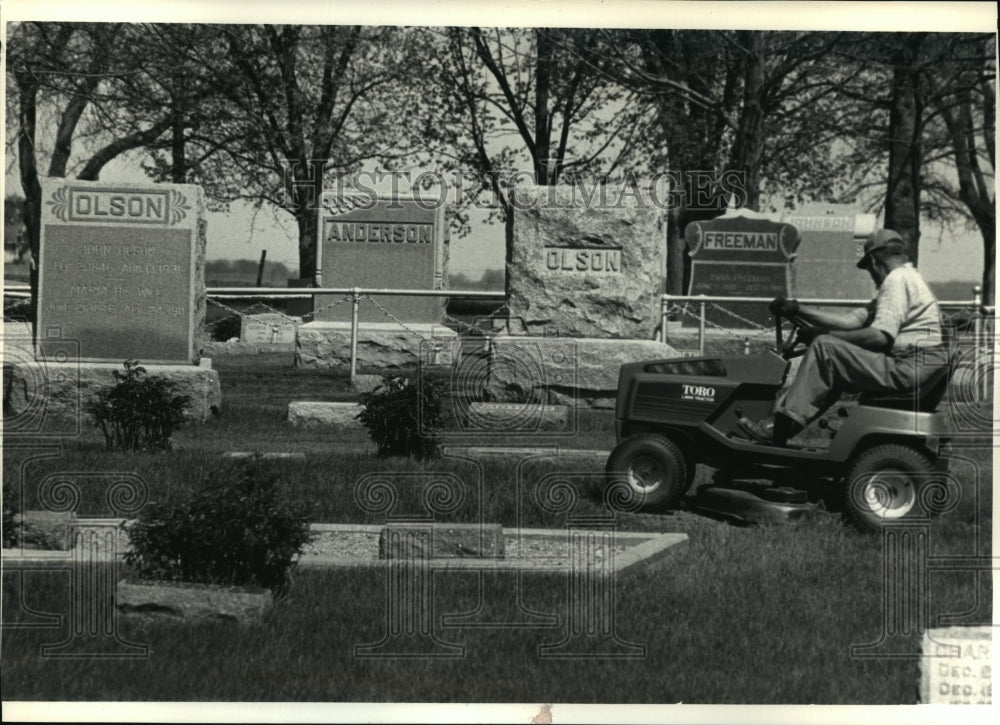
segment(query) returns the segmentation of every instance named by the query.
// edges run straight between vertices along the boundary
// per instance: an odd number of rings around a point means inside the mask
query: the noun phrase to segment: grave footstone
[[[262,313],[258,314],[246,315],[241,318],[241,326],[240,341],[244,344],[270,346],[285,346],[294,345],[296,337],[296,330],[301,321],[297,319],[278,313]]]

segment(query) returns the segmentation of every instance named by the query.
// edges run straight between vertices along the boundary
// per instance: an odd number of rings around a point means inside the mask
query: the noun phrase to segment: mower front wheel
[[[887,444],[874,447],[859,455],[851,467],[845,482],[847,486],[847,504],[850,517],[859,528],[868,532],[879,532],[884,521],[916,517],[923,514],[920,490],[932,480],[933,466],[930,460],[922,453],[908,446],[896,444]]]
[[[652,434],[637,434],[626,439],[613,450],[606,465],[606,480],[608,486],[626,484],[637,509],[652,510],[676,507],[691,484],[687,462],[681,449],[672,441],[660,435]]]

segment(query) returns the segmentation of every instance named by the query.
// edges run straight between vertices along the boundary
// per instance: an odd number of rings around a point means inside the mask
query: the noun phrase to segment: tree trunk
[[[171,126],[172,130],[171,143],[172,166],[171,171],[171,180],[175,183],[185,183],[187,174],[186,154],[184,132],[184,116],[183,103],[179,96],[177,87],[181,81],[175,77],[175,86],[173,94],[173,102],[171,110]]]
[[[757,210],[759,199],[760,170],[763,154],[764,136],[763,119],[764,64],[761,32],[741,31],[737,36],[741,45],[747,49],[744,72],[743,100],[736,134],[731,155],[730,168],[739,171],[744,171],[746,175],[746,207]]]
[[[906,240],[911,261],[918,262],[920,232],[919,225],[922,153],[921,141],[922,129],[922,100],[919,93],[919,71],[916,66],[917,57],[926,33],[909,33],[893,58],[893,75],[890,100],[888,185],[885,209],[885,227],[896,231]]]
[[[982,293],[983,303],[987,305],[993,305],[995,302],[995,276],[996,254],[995,244],[996,242],[996,232],[995,225],[980,228],[983,234],[984,254],[984,266],[982,280]]]
[[[313,279],[313,282],[322,285],[322,271],[317,269],[318,223],[317,210],[312,208],[299,207],[295,213],[299,236],[299,278],[304,279]],[[329,269],[336,260],[322,259],[322,264]],[[318,270],[320,278],[316,280]]]
[[[553,61],[553,44],[546,31],[540,29],[535,31],[537,52],[535,85],[534,132],[535,147],[532,151],[536,183],[540,186],[555,185],[558,173],[557,161],[551,158],[550,138],[551,122],[549,111],[550,90]]]
[[[666,292],[673,295],[682,295],[686,293],[684,268],[685,264],[685,246],[680,209],[669,209],[667,216],[667,269]]]
[[[36,133],[36,103],[37,85],[30,80],[19,78],[19,97],[20,125],[17,137],[20,180],[25,197],[22,215],[26,230],[28,244],[31,255],[31,263],[29,269],[30,301],[30,316],[33,331],[37,326],[38,267],[39,263],[41,196],[40,184],[37,171],[34,140]]]

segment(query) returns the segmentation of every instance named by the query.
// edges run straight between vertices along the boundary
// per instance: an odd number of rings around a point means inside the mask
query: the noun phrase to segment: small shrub
[[[233,338],[239,338],[241,334],[241,317],[235,313],[220,319],[213,323],[211,334],[213,340],[225,342]]]
[[[152,502],[144,507],[128,529],[132,548],[124,557],[140,578],[269,588],[278,596],[287,592],[294,560],[311,538],[305,506],[289,501],[277,471],[255,462],[236,467],[229,465],[206,471],[199,488],[168,502]]]
[[[191,396],[176,394],[177,384],[160,376],[146,376],[146,370],[134,360],[124,361],[125,372],[113,371],[117,384],[102,390],[84,406],[103,433],[108,450],[137,451],[162,451],[172,449],[171,439],[173,432],[185,423],[184,413],[191,405]]]
[[[435,457],[438,453],[440,439],[432,432],[441,428],[441,411],[444,386],[441,381],[427,378],[420,386],[407,379],[398,377],[387,380],[373,391],[361,395],[360,400],[366,407],[357,417],[367,429],[381,456],[394,455],[413,457],[419,460]]]

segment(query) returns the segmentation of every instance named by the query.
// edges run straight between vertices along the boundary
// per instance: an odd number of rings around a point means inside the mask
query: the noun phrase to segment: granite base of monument
[[[404,326],[394,323],[368,323],[359,326],[357,350],[357,369],[390,370],[416,367],[421,355],[425,356],[424,363],[435,364],[434,359],[426,359],[438,346],[441,359],[451,355],[458,335],[451,329],[439,324],[408,323]],[[334,368],[346,368],[350,366],[351,350],[351,327],[350,323],[321,321],[303,324],[298,328],[295,358],[296,367]]]
[[[83,429],[91,425],[84,408],[88,401],[94,399],[99,390],[115,385],[113,371],[122,371],[121,363],[78,362],[54,363],[15,361],[4,361],[4,413],[8,426],[12,420],[24,419],[24,431],[29,432],[31,421],[38,421],[39,432],[44,432],[52,425],[62,425],[63,432]],[[186,414],[189,419],[203,423],[221,408],[221,391],[218,372],[209,368],[186,365],[162,365],[142,364],[148,375],[165,377],[177,385],[177,393],[190,396],[192,403]]]
[[[626,363],[677,357],[677,351],[670,345],[655,340],[500,336],[491,341],[489,355],[489,379],[488,390],[492,399],[501,402],[521,402],[535,400],[543,403],[594,408],[614,408],[620,367]]]

